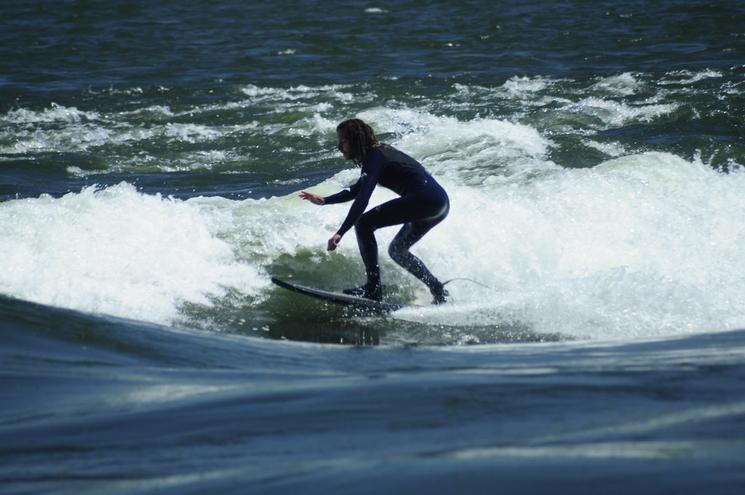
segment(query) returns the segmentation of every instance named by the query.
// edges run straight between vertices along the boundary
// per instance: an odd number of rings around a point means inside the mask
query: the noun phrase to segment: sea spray
[[[178,316],[178,306],[184,302],[209,304],[208,296],[219,297],[229,288],[254,295],[265,284],[257,266],[237,262],[231,246],[217,237],[218,215],[213,209],[193,206],[177,200],[138,193],[132,185],[122,184],[104,189],[90,187],[57,199],[47,196],[31,199],[10,201],[0,204],[0,251],[4,254],[5,268],[0,276],[0,291],[4,294],[46,304],[167,324]]]

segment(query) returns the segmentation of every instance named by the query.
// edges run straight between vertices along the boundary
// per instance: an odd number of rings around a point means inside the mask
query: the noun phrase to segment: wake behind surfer
[[[382,300],[382,290],[377,243],[374,233],[378,228],[404,224],[391,243],[388,252],[393,260],[425,284],[433,295],[433,303],[438,304],[445,302],[448,295],[443,285],[409,249],[447,216],[449,209],[449,199],[447,193],[419,162],[389,145],[379,143],[371,127],[360,119],[350,119],[339,124],[337,128],[338,148],[345,158],[361,167],[360,179],[348,189],[326,197],[302,190],[300,197],[317,205],[332,204],[353,201],[348,213],[340,228],[328,241],[327,250],[334,251],[344,235],[354,226],[361,257],[365,266],[367,281],[360,287],[344,290],[345,293],[377,300]],[[379,184],[391,190],[401,196],[366,211],[373,190]]]

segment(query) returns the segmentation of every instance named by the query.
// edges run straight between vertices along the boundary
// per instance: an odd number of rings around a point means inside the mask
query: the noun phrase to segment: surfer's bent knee
[[[354,225],[355,230],[360,231],[370,231],[375,230],[371,217],[368,212],[359,217],[357,221]]]
[[[403,260],[408,252],[408,249],[407,249],[394,240],[390,244],[388,248],[388,254],[394,261],[399,262],[399,260]]]

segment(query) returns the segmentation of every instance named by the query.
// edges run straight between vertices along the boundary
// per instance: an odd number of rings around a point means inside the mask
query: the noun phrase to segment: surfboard
[[[361,297],[354,296],[342,293],[309,287],[282,280],[272,276],[271,281],[278,286],[300,294],[340,305],[348,306],[366,311],[378,313],[385,313],[395,311],[405,306],[404,304],[388,301],[377,301]]]

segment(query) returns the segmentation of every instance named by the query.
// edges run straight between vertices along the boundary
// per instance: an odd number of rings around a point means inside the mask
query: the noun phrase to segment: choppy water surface
[[[0,24],[0,288],[6,347],[2,355],[2,391],[10,404],[0,418],[4,479],[14,491],[230,491],[231,478],[267,492],[318,482],[319,490],[369,491],[363,482],[385,474],[398,491],[428,480],[434,492],[488,491],[496,475],[542,490],[590,458],[589,486],[607,488],[630,473],[647,474],[651,458],[663,487],[710,486],[722,493],[742,487],[741,392],[745,289],[745,129],[745,9],[737,2],[541,2],[524,5],[483,2],[286,2],[251,5],[227,0],[216,5],[21,1],[5,7]],[[421,160],[451,194],[452,214],[414,249],[438,276],[452,281],[448,305],[429,308],[424,288],[382,255],[384,281],[392,298],[419,305],[383,317],[355,314],[283,291],[269,283],[270,274],[336,290],[356,283],[364,276],[352,235],[331,255],[324,244],[346,214],[345,206],[316,207],[296,198],[304,188],[326,195],[354,182],[357,172],[335,151],[335,126],[353,115],[370,122],[382,139]],[[318,344],[383,344],[365,349]],[[378,236],[385,245],[396,230],[382,230]],[[150,437],[159,448],[134,447]],[[213,460],[201,465],[188,451]],[[376,190],[373,203],[392,196]]]

